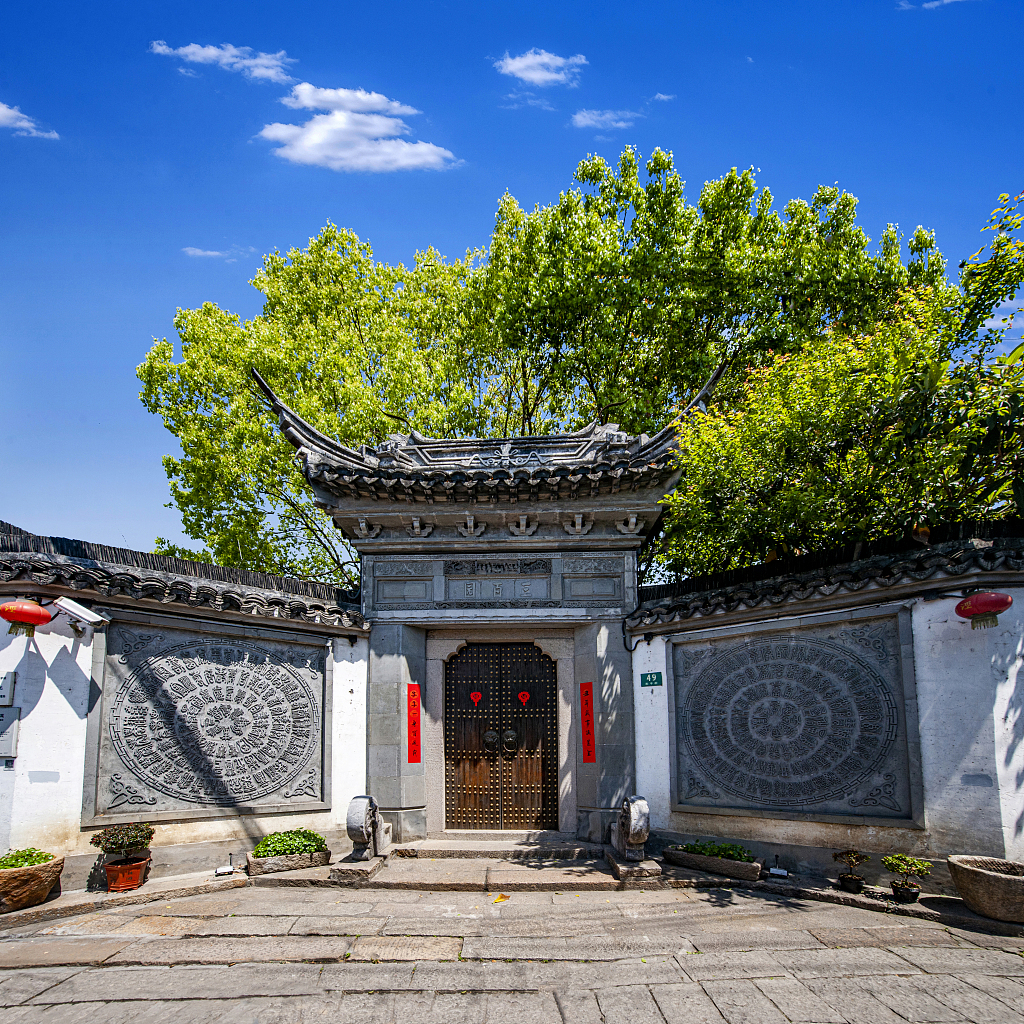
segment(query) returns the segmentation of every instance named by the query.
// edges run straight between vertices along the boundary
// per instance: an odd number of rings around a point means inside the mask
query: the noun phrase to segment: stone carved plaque
[[[276,805],[319,804],[323,797],[322,763],[325,648],[234,636],[191,635],[184,630],[166,629],[148,645],[128,644],[128,631],[119,625],[112,629],[105,680],[95,813],[123,814],[138,805],[136,813]]]
[[[544,558],[522,559],[515,558],[509,559],[494,558],[492,559],[460,560],[447,560],[444,564],[444,572],[446,576],[485,576],[500,575],[504,576],[523,575],[549,575],[552,569],[551,559]]]
[[[873,623],[870,628],[803,631],[708,643],[676,651],[678,794],[682,804],[835,814],[865,814],[908,817],[907,750],[901,710],[902,694],[895,640],[893,623]]]

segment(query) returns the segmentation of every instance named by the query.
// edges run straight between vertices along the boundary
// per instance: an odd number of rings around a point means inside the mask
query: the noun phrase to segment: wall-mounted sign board
[[[661,672],[653,672],[651,673],[645,673],[641,674],[641,687],[663,686],[663,677]]]
[[[17,756],[19,727],[21,707],[6,707],[0,709],[0,758],[12,758]]]
[[[0,679],[0,707],[10,707],[13,703],[16,680],[16,672],[12,671],[4,674]]]

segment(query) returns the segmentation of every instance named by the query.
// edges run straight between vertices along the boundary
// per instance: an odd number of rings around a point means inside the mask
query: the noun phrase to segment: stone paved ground
[[[147,1024],[209,1022],[236,1024],[296,1024],[300,1022],[428,1024],[621,1024],[883,1024],[961,1022],[1024,1024],[1024,940],[998,937],[842,906],[721,889],[612,892],[521,892],[501,901],[499,893],[252,887],[109,910],[0,931],[0,1020],[4,1024]]]

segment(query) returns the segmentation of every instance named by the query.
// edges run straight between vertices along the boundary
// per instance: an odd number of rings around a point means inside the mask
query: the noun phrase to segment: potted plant
[[[741,880],[755,881],[760,878],[761,864],[756,862],[752,852],[737,844],[705,842],[671,845],[664,849],[663,856],[668,863],[694,870],[707,872]]]
[[[838,879],[840,887],[843,891],[854,894],[862,893],[864,878],[856,873],[856,869],[860,864],[870,860],[870,856],[855,849],[847,849],[833,853],[833,861],[847,864],[848,872],[839,874]]]
[[[307,828],[269,834],[259,842],[252,853],[247,855],[247,869],[250,876],[254,875],[322,866],[330,863],[331,853],[323,836]]]
[[[58,858],[53,854],[33,848],[11,851],[0,859],[0,913],[14,911],[43,902],[58,882],[64,865],[64,857]]]
[[[109,892],[129,891],[138,888],[143,882],[151,858],[145,853],[155,833],[153,826],[143,823],[128,823],[109,826],[90,837],[90,844],[99,848],[106,854],[122,854],[122,859],[105,864]],[[129,857],[130,852],[142,853],[142,856]]]
[[[899,903],[912,903],[917,901],[921,891],[920,883],[910,881],[912,877],[923,878],[930,874],[931,862],[900,854],[894,854],[882,858],[882,865],[890,872],[901,877],[890,882],[895,901]]]

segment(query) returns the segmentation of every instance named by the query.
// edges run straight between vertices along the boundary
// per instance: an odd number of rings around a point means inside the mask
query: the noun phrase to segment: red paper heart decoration
[[[470,698],[473,702],[475,707],[477,706],[482,698],[482,693],[475,691],[470,693]]]
[[[522,691],[518,694],[518,698],[525,707],[526,704],[530,698],[530,693],[527,691]]]

